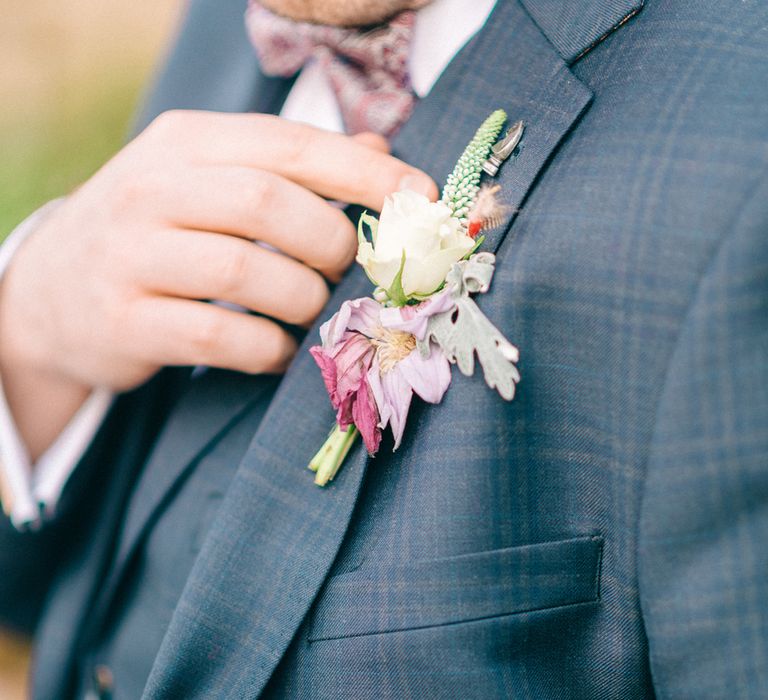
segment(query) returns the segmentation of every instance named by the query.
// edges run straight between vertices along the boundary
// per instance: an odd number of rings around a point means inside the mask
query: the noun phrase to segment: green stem
[[[324,486],[334,478],[359,434],[359,432],[355,426],[350,426],[345,432],[336,424],[323,445],[310,462],[308,468],[316,473],[315,483],[320,486]]]

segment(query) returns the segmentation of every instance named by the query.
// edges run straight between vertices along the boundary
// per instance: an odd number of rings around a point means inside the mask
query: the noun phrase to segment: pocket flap
[[[599,574],[603,540],[599,537],[581,537],[567,540],[542,543],[434,560],[409,562],[391,567],[369,566],[330,578],[318,600],[309,635],[310,641],[314,641],[443,625],[597,600],[599,596]]]

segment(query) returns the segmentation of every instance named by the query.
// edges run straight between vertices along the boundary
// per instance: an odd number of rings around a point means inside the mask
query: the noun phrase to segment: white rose
[[[401,282],[406,298],[415,295],[424,296],[435,292],[443,282],[452,264],[462,259],[475,245],[475,241],[465,233],[459,221],[451,215],[450,209],[441,202],[431,202],[427,197],[405,189],[386,199],[381,214],[373,246],[368,240],[360,242],[356,261],[363,266],[373,281],[385,290],[390,288],[401,266],[403,253],[405,260]]]

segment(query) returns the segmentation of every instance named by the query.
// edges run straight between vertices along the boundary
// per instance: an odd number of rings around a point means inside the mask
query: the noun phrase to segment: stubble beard
[[[379,24],[402,11],[410,9],[417,9],[431,2],[431,0],[258,0],[264,7],[278,14],[295,20],[327,25],[346,26],[366,26]]]

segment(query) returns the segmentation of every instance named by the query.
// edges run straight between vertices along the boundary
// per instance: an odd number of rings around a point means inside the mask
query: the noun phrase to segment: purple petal
[[[450,364],[440,348],[435,343],[431,343],[429,357],[423,358],[417,349],[413,351],[393,368],[391,373],[399,373],[407,384],[426,402],[436,404],[441,401],[451,381],[451,375]]]
[[[388,329],[408,332],[415,336],[418,340],[422,340],[426,334],[428,321],[431,316],[448,311],[454,307],[455,302],[451,295],[447,289],[429,298],[417,305],[392,308],[383,308],[380,313],[381,325]]]
[[[350,318],[347,325],[350,330],[368,334],[371,328],[376,328],[379,324],[379,316],[383,306],[373,299],[365,297],[350,301],[344,303],[351,308]]]
[[[342,343],[338,347],[333,355],[333,359],[336,367],[336,379],[337,385],[336,390],[340,401],[348,395],[357,391],[363,377],[367,372],[372,362],[375,350],[373,346],[367,338],[357,333],[353,333]]]
[[[413,394],[411,388],[399,372],[396,369],[385,374],[382,379],[385,395],[391,408],[390,423],[394,439],[394,451],[398,448],[401,442],[404,432]]]
[[[324,350],[322,346],[312,346],[309,351],[321,370],[322,377],[334,408],[338,408],[334,400],[337,395],[337,373],[336,364],[333,358]]]
[[[357,331],[369,335],[369,330],[379,325],[378,317],[382,306],[371,298],[360,298],[353,300],[345,301],[337,313],[321,326],[320,332],[323,348],[332,349],[345,339],[345,335],[350,331]]]
[[[381,431],[378,426],[379,417],[372,392],[365,378],[362,379],[352,410],[354,423],[360,432],[368,452],[372,457],[378,450],[381,439]]]
[[[357,396],[375,355],[375,349],[366,337],[358,333],[349,333],[344,341],[340,343],[331,351],[321,346],[315,346],[309,350],[320,368],[333,408],[337,411],[337,422],[343,430],[355,421],[354,413]]]
[[[373,363],[367,374],[367,383],[371,390],[379,415],[379,428],[384,429],[388,422],[391,411],[385,401],[384,390],[381,381],[380,368],[378,360],[375,356]]]
[[[389,423],[392,429],[395,442],[394,449],[398,448],[401,442],[404,431],[412,397],[411,387],[398,371],[396,367],[380,376],[379,370],[376,361],[368,372],[368,381],[373,393],[379,412],[380,418],[379,427],[383,429]]]
[[[350,393],[342,397],[338,397],[335,407],[337,408],[336,419],[339,426],[342,430],[346,430],[354,422],[353,413],[353,408],[355,396],[355,393]]]

